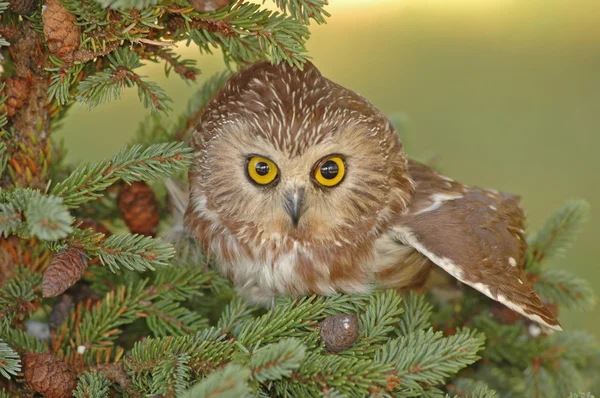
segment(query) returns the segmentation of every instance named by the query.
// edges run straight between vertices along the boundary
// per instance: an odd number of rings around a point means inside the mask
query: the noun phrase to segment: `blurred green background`
[[[586,198],[592,205],[591,218],[574,246],[564,259],[553,261],[549,266],[566,268],[590,281],[600,294],[600,245],[594,239],[600,235],[600,55],[600,0],[333,0],[329,10],[333,14],[327,25],[313,27],[308,47],[315,64],[327,77],[360,93],[389,116],[401,114],[406,124],[401,134],[408,153],[421,159],[433,156],[444,173],[464,183],[494,188],[522,195],[530,229],[537,229],[549,214],[569,198]],[[123,98],[90,111],[75,107],[56,135],[65,139],[70,161],[91,161],[110,156],[132,138],[140,121],[149,116],[138,100],[136,90],[130,90]],[[174,100],[174,110],[168,117],[175,119],[199,85],[188,86],[176,75],[166,79],[161,65],[149,64],[143,72],[164,87]],[[593,313],[564,312],[560,318],[566,328],[584,327],[600,337],[600,309],[598,305]],[[200,56],[196,48],[179,47],[189,58],[196,58],[205,78],[225,67],[220,56]]]

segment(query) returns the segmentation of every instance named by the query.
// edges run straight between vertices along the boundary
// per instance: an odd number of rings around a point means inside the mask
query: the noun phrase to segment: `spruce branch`
[[[110,393],[109,389],[112,384],[103,374],[96,372],[84,372],[78,379],[77,389],[73,393],[73,398],[108,398]]]
[[[359,315],[358,320],[360,327],[360,336],[358,341],[355,345],[348,349],[341,351],[338,355],[350,356],[361,358],[367,358],[380,349],[380,345],[388,340],[391,333],[398,322],[403,311],[402,304],[402,298],[395,291],[389,290],[387,291],[377,291],[371,297],[364,311]]]
[[[39,194],[32,197],[25,212],[25,216],[31,235],[35,236],[43,240],[57,240],[65,237],[73,231],[71,225],[73,218],[63,204],[62,198],[51,196],[43,196]]]
[[[222,312],[217,325],[224,333],[237,333],[237,328],[242,324],[252,319],[253,313],[256,309],[248,304],[245,299],[239,296],[235,296],[228,304]]]
[[[160,363],[152,372],[152,384],[149,393],[161,396],[180,396],[185,393],[189,386],[190,369],[189,366],[190,356],[182,354]]]
[[[284,62],[301,67],[307,58],[306,54],[305,43],[309,36],[308,28],[297,20],[277,12],[261,9],[259,4],[244,2],[238,2],[213,13],[196,15],[182,14],[171,19],[169,23],[178,28],[178,36],[192,41],[204,52],[211,53],[211,47],[220,46],[227,61],[232,60],[241,63],[253,62],[268,55],[273,63],[278,64]]]
[[[119,9],[123,10],[128,9],[141,9],[159,4],[159,0],[94,0],[104,8]]]
[[[566,308],[581,311],[588,311],[592,310],[596,303],[597,298],[590,283],[586,280],[578,277],[565,270],[549,270],[541,269],[534,279],[534,286],[537,293],[544,299],[555,303]]]
[[[405,335],[421,330],[429,328],[431,325],[430,318],[434,307],[428,302],[426,301],[425,297],[414,292],[410,292],[409,296],[402,301],[402,303],[404,310],[396,327],[397,334],[400,336]]]
[[[350,396],[368,396],[375,391],[390,392],[396,384],[394,378],[390,378],[394,365],[371,360],[348,357],[341,357],[334,355],[321,355],[314,353],[309,353],[303,360],[299,369],[293,372],[291,376],[275,384],[276,390],[280,395],[290,394],[292,396],[320,396],[321,391],[333,388],[338,392]]]
[[[174,256],[174,249],[171,245],[162,241],[162,239],[133,234],[115,234],[102,241],[99,245],[95,247],[95,253],[103,264],[108,266],[114,273],[122,267],[131,270],[141,271],[150,270],[154,270],[158,267],[167,266],[168,260]]]
[[[78,92],[76,97],[79,102],[87,104],[89,109],[113,99],[119,99],[125,88],[130,87],[137,86],[138,90],[138,94],[145,107],[149,107],[154,112],[171,110],[168,104],[171,100],[161,88],[153,82],[142,80],[144,79],[133,70],[143,66],[138,55],[134,52],[124,48],[120,48],[107,55],[108,63],[108,67],[82,80],[78,86]]]
[[[214,96],[230,77],[232,72],[228,70],[225,70],[212,76],[205,81],[197,92],[191,96],[186,109],[179,117],[174,125],[167,124],[165,120],[157,115],[152,115],[141,122],[136,133],[133,142],[147,145],[170,141],[188,141],[192,131],[197,126],[205,106]]]
[[[249,396],[250,392],[248,381],[251,372],[248,368],[237,364],[229,364],[221,370],[214,372],[205,379],[194,386],[181,397],[186,398],[195,398],[199,397],[212,398],[237,398]]]
[[[24,331],[11,325],[6,318],[4,319],[0,318],[0,338],[6,342],[11,348],[20,353],[34,352],[41,353],[46,353],[49,351],[47,343]]]
[[[189,356],[188,366],[192,381],[206,376],[230,361],[237,346],[232,340],[226,340],[220,330],[213,328],[208,328],[194,335],[160,338],[148,338],[141,342],[136,343],[128,356],[124,358],[126,372],[130,375],[136,388],[142,391],[152,384],[152,375],[155,368],[162,363],[181,356]]]
[[[17,353],[13,350],[0,338],[0,375],[10,380],[11,375],[16,376],[21,369],[21,363],[20,358]]]
[[[192,80],[190,81],[195,81],[198,74],[200,74],[200,70],[196,66],[196,60],[181,60],[182,55],[176,55],[174,51],[170,49],[166,49],[159,46],[153,46],[151,47],[157,56],[166,62],[165,71],[165,75],[168,77],[171,70],[178,74],[185,81]]]
[[[40,274],[31,272],[27,267],[19,266],[13,270],[12,277],[1,286],[0,291],[0,320],[8,316],[12,316],[18,314],[24,315],[34,311],[36,307],[33,303],[38,297],[38,287],[42,279]]]
[[[2,199],[4,203],[0,203],[0,214],[6,221],[0,229],[5,235],[13,233],[28,236],[34,236],[42,240],[51,241],[57,240],[68,236],[73,230],[71,224],[73,220],[68,210],[63,204],[63,199],[59,197],[51,195],[44,195],[37,190],[17,188],[13,190],[5,192]]]
[[[569,200],[552,214],[541,229],[535,234],[528,239],[528,250],[527,267],[534,271],[539,269],[539,266],[545,259],[555,257],[561,257],[572,244],[577,234],[587,219],[589,212],[589,204],[583,200]]]
[[[474,330],[464,329],[458,330],[455,335],[444,338],[441,332],[435,332],[431,329],[398,338],[385,345],[374,358],[383,363],[393,363],[398,377],[398,385],[402,391],[421,391],[422,387],[428,385],[432,386],[442,382],[446,378],[478,360],[477,352],[483,348],[484,336]]]
[[[0,203],[0,235],[7,237],[11,234],[14,234],[17,230],[18,226],[22,223],[22,212],[15,207],[8,203]]]
[[[181,142],[172,142],[152,145],[145,148],[139,144],[121,150],[115,154],[111,160],[106,160],[91,164],[85,164],[78,167],[64,180],[56,184],[51,190],[52,195],[61,196],[66,206],[75,208],[79,205],[98,198],[102,196],[102,192],[119,180],[129,183],[136,181],[145,181],[169,177],[187,169],[191,159],[190,150]]]
[[[294,18],[300,21],[307,26],[312,18],[317,24],[326,24],[326,17],[332,16],[323,8],[328,5],[328,0],[274,0],[276,5],[285,13],[289,13]]]
[[[252,372],[252,378],[262,383],[268,380],[270,381],[279,380],[285,377],[289,377],[294,370],[298,369],[305,355],[306,348],[302,345],[300,341],[295,339],[284,339],[276,343],[270,344],[261,348],[253,353],[248,364]]]

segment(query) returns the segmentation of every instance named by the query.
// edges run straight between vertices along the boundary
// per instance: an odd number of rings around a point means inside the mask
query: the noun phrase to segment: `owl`
[[[277,66],[262,60],[234,74],[206,107],[192,136],[193,160],[189,175],[189,200],[185,215],[185,225],[207,254],[215,259],[220,271],[232,281],[238,293],[254,303],[269,305],[276,296],[331,295],[336,293],[365,294],[377,287],[403,290],[423,284],[432,268],[439,267],[452,277],[532,320],[553,329],[560,330],[560,324],[534,291],[523,270],[527,246],[524,237],[524,214],[519,205],[519,197],[494,190],[464,185],[406,156],[397,133],[389,120],[364,98],[324,77],[312,63],[307,62],[302,69],[283,64]]]

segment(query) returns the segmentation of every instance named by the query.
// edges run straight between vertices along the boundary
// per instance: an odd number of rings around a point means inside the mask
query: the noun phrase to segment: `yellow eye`
[[[339,156],[331,156],[323,159],[317,163],[314,172],[314,177],[319,184],[328,187],[332,187],[338,185],[344,177],[345,173],[345,164],[343,159]]]
[[[278,174],[278,169],[274,162],[266,158],[258,156],[253,156],[248,159],[247,170],[248,175],[252,181],[260,185],[266,185],[271,183],[277,178]]]

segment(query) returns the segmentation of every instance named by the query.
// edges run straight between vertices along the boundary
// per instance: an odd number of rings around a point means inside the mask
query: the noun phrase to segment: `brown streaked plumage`
[[[313,64],[307,63],[302,71],[294,67],[259,62],[235,74],[208,105],[193,136],[194,160],[190,175],[190,199],[185,218],[186,225],[208,254],[215,256],[221,272],[231,278],[238,292],[255,302],[267,304],[277,295],[332,294],[336,292],[365,293],[378,285],[400,289],[415,287],[423,282],[434,265],[439,266],[452,276],[535,321],[559,330],[558,322],[542,303],[523,273],[526,244],[523,238],[523,213],[515,196],[460,184],[417,162],[407,159],[393,125],[365,99],[323,77]]]

